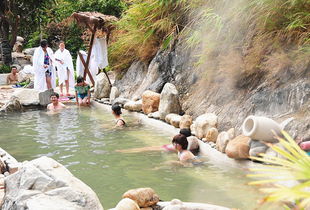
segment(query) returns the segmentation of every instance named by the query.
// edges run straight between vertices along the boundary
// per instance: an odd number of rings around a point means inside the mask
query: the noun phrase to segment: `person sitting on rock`
[[[173,137],[172,143],[175,148],[178,152],[178,157],[180,162],[189,162],[193,160],[195,160],[195,155],[194,157],[193,153],[188,150],[187,149],[188,145],[188,141],[185,135],[181,134],[177,134],[177,135]]]
[[[66,108],[66,106],[60,102],[59,101],[59,94],[54,92],[55,93],[52,93],[50,97],[51,102],[52,103],[48,104],[47,109],[50,111],[58,111],[62,109]]]
[[[76,104],[80,106],[89,106],[90,104],[90,96],[91,98],[90,90],[90,86],[85,82],[83,77],[81,76],[80,75],[77,79],[77,82],[75,86],[75,90]]]
[[[116,120],[116,126],[121,127],[125,126],[126,123],[125,122],[121,116],[122,112],[121,113],[121,108],[118,104],[114,104],[113,106],[112,104],[112,113],[114,116]]]
[[[11,73],[7,76],[7,80],[6,81],[8,85],[13,85],[11,84],[16,85],[18,82],[18,76],[17,67],[13,66],[11,68]]]

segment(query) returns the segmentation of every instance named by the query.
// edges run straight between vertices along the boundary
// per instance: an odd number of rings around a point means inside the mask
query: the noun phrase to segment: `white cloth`
[[[25,67],[22,69],[23,70],[18,73],[29,74],[35,75],[34,74],[34,70],[33,66],[29,65],[25,65],[27,66],[23,66]]]
[[[43,67],[44,65],[44,52],[42,48],[43,47],[37,47],[34,53],[33,59],[34,75],[34,89],[41,91],[43,91],[47,90],[46,78],[45,73],[47,69]],[[47,52],[50,58],[50,68],[52,72],[51,79],[52,88],[55,88],[56,86],[56,79],[55,70],[53,65],[54,63],[54,59],[53,52],[51,48],[47,48]]]
[[[98,67],[97,63],[93,54],[92,54],[90,59],[89,68],[91,74],[94,80],[95,82],[96,80],[96,76],[98,73]],[[83,64],[81,60],[79,55],[78,54],[77,59],[76,70],[79,76],[83,76],[84,74],[84,69],[85,69]],[[79,52],[81,53],[86,63],[87,56],[87,53],[84,51],[80,50]],[[91,84],[91,81],[88,75],[88,73],[86,77],[86,82],[89,84]]]
[[[94,41],[93,49],[92,51],[92,55],[94,55],[94,58],[98,67],[101,69],[102,69],[108,66],[108,54],[106,38],[95,38]]]
[[[72,57],[69,51],[65,49],[62,52],[59,48],[55,53],[54,58],[55,56],[55,64],[57,68],[57,72],[59,80],[58,81],[59,85],[64,83],[66,81],[64,80],[69,80],[69,87],[74,87],[74,69],[72,59]],[[62,65],[60,62],[60,60],[64,62]],[[69,72],[69,79],[68,76],[68,70]]]

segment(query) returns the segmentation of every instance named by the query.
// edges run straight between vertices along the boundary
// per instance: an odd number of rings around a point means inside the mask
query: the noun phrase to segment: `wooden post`
[[[86,74],[89,73],[89,75],[91,75],[89,71],[88,65],[89,67],[90,58],[92,50],[94,40],[96,31],[97,29],[97,25],[95,24],[93,29],[88,25],[89,28],[92,33],[91,40],[90,39],[90,44],[88,52],[87,59],[85,65],[85,67],[83,79],[85,80],[86,78]],[[95,83],[92,77],[90,76],[90,77],[92,81],[93,85],[95,85]]]
[[[79,51],[78,54],[82,63],[84,67],[84,75],[85,73],[86,72],[90,78],[91,81],[94,86],[94,84],[95,82],[88,68],[88,65],[86,68],[86,63],[83,56]]]

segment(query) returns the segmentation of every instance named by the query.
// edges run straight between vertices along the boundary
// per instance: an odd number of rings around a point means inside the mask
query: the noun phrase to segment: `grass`
[[[262,180],[254,181],[249,184],[252,185],[266,186],[260,189],[267,194],[263,202],[288,202],[292,203],[298,207],[298,209],[306,209],[310,207],[310,194],[309,190],[310,186],[310,156],[306,154],[288,134],[282,131],[284,138],[277,137],[281,145],[269,145],[274,151],[281,155],[280,157],[276,157],[265,154],[261,154],[261,157],[250,157],[253,159],[268,164],[263,167],[250,169],[256,174],[249,174],[250,177],[264,178]],[[287,186],[287,181],[294,181],[294,186]],[[270,184],[267,187],[266,184]]]

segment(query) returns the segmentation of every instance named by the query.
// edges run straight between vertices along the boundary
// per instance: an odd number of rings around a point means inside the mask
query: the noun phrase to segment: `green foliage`
[[[160,47],[167,48],[174,39],[184,27],[186,20],[186,12],[189,11],[191,5],[191,1],[187,0],[131,0],[131,5],[122,18],[117,24],[117,28],[116,41],[111,44],[110,51],[110,59],[113,69],[123,69],[128,67],[134,60],[138,59],[148,61],[154,56]]]
[[[250,177],[261,177],[266,179],[251,182],[250,185],[259,185],[269,183],[273,184],[261,190],[269,194],[264,200],[268,202],[293,202],[301,209],[305,208],[306,209],[310,207],[310,194],[309,190],[310,186],[310,156],[305,153],[287,133],[283,131],[284,138],[278,138],[281,146],[271,145],[270,146],[273,150],[281,155],[281,157],[275,157],[265,154],[261,154],[261,157],[250,157],[253,159],[269,164],[263,167],[250,169],[252,171],[257,173],[255,174],[251,174]],[[288,186],[284,182],[293,181],[295,186]]]
[[[11,69],[9,65],[0,65],[0,74],[6,73],[10,73],[11,71]]]

